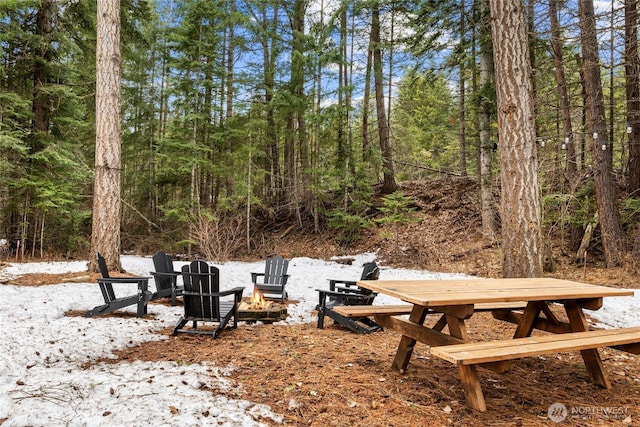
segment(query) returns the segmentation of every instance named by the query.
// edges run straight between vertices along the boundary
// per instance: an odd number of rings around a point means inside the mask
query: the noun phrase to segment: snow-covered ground
[[[96,283],[64,283],[50,286],[22,287],[0,284],[0,329],[3,338],[0,342],[0,420],[7,418],[2,426],[172,426],[197,425],[252,426],[262,425],[257,419],[264,418],[279,422],[283,418],[266,406],[213,394],[207,390],[233,387],[226,377],[232,366],[217,366],[214,359],[210,364],[187,365],[167,362],[142,362],[100,363],[84,369],[82,364],[113,355],[113,351],[151,340],[164,340],[168,337],[156,332],[176,323],[183,308],[154,304],[148,307],[153,316],[145,319],[108,317],[84,318],[63,315],[70,310],[85,311],[101,303],[102,297]],[[315,322],[313,310],[317,302],[317,288],[327,288],[327,278],[354,280],[360,276],[363,263],[375,259],[375,253],[356,255],[352,265],[307,258],[291,259],[287,288],[290,298],[299,302],[288,307],[288,318],[280,324]],[[603,308],[590,314],[603,325],[613,327],[640,325],[639,292],[632,298],[607,298]],[[86,271],[87,262],[13,263],[0,272],[0,278],[35,273],[61,273]],[[251,294],[250,272],[264,270],[262,261],[257,263],[234,262],[219,264],[222,289],[245,286],[245,297]],[[444,279],[462,276],[415,270],[382,267],[380,279]],[[122,256],[122,265],[129,273],[148,276],[154,265],[150,257]],[[381,294],[376,299],[377,304],[393,304],[401,302]],[[135,305],[122,310],[135,313]],[[123,294],[130,293],[130,285],[121,285],[129,288]],[[185,263],[176,262],[177,269]]]

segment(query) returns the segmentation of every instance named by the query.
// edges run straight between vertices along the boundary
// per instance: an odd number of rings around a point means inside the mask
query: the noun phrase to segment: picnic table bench
[[[458,365],[461,380],[465,394],[472,407],[484,407],[484,401],[477,372],[476,365],[563,352],[575,351],[594,350],[605,347],[613,347],[636,354],[640,353],[640,327],[631,328],[594,330],[580,332],[526,337],[495,341],[467,343],[433,347],[429,350],[431,354]],[[611,387],[608,378],[588,369],[592,381],[598,385],[607,388]]]

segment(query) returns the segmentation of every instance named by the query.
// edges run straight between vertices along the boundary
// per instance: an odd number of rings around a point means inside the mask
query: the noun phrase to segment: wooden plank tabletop
[[[635,295],[633,289],[614,288],[552,278],[526,278],[504,279],[468,278],[470,279],[438,280],[392,280],[358,281],[357,285],[361,287],[398,298],[404,301],[425,306],[437,306],[516,301],[555,301],[571,299],[588,299],[618,296],[630,296]]]

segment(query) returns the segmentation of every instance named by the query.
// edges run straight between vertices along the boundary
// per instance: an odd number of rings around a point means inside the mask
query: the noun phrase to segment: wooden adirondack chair
[[[149,277],[144,277],[140,276],[134,277],[118,277],[116,278],[110,277],[107,265],[105,259],[100,253],[96,253],[97,262],[101,273],[102,278],[96,279],[99,286],[105,303],[95,307],[84,314],[85,317],[91,317],[112,312],[121,308],[137,304],[137,317],[143,317],[147,312],[147,302],[151,299],[153,294],[148,290],[148,283]],[[133,295],[118,298],[115,293],[113,286],[114,283],[120,283],[137,284],[137,293]]]
[[[383,328],[368,317],[346,317],[339,314],[333,310],[334,307],[342,305],[371,305],[377,294],[369,290],[358,287],[356,281],[352,281],[329,279],[330,285],[329,290],[316,289],[319,293],[319,303],[316,307],[318,314],[318,320],[317,327],[321,329],[324,327],[324,319],[326,315],[338,324],[347,328],[354,332],[362,334],[376,331]],[[364,264],[362,275],[360,280],[378,280],[380,271],[378,265],[374,262]]]
[[[283,303],[288,297],[285,287],[289,276],[287,272],[289,261],[278,255],[274,255],[267,258],[265,262],[265,273],[251,273],[254,290],[262,293],[264,298],[275,299],[280,299]]]
[[[156,286],[156,293],[154,294],[152,299],[170,297],[172,306],[176,306],[176,297],[182,294],[183,288],[177,285],[177,280],[181,273],[180,271],[175,271],[172,258],[162,251],[158,251],[152,258],[154,263],[155,271],[151,273],[154,279]]]
[[[219,269],[214,266],[209,266],[205,261],[194,261],[182,267],[182,273],[184,288],[182,294],[184,302],[184,315],[179,320],[173,331],[173,336],[182,333],[209,334],[215,339],[233,318],[230,328],[237,328],[237,305],[242,300],[243,286],[220,292],[219,287]],[[214,330],[208,329],[198,329],[198,322],[210,322],[219,324]],[[193,327],[189,329],[183,329],[188,322],[193,322]]]

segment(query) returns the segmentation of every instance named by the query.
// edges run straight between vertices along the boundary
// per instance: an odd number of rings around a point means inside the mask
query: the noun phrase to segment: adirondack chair
[[[265,273],[251,273],[254,290],[262,293],[264,298],[275,299],[279,299],[283,302],[287,299],[288,295],[285,288],[289,276],[287,272],[289,261],[278,255],[274,255],[267,258],[265,262]]]
[[[172,258],[162,251],[157,251],[152,258],[155,268],[155,272],[150,272],[154,279],[156,286],[156,291],[153,295],[152,299],[170,297],[172,306],[176,306],[176,297],[182,294],[183,287],[178,287],[177,282],[178,277],[181,275],[181,272],[175,271]]]
[[[336,323],[349,329],[354,332],[361,334],[370,333],[383,328],[368,317],[346,317],[341,315],[333,310],[334,307],[342,305],[371,305],[378,293],[358,287],[356,281],[352,281],[329,279],[330,285],[329,290],[317,289],[319,293],[319,303],[316,307],[318,314],[318,320],[317,327],[323,329],[325,316],[329,317]],[[362,275],[360,280],[378,280],[380,271],[378,265],[374,262],[364,264]]]
[[[220,277],[218,268],[210,265],[203,261],[194,261],[182,267],[182,273],[184,288],[182,293],[184,304],[184,315],[179,320],[173,331],[173,335],[180,333],[210,334],[215,339],[225,327],[227,327],[232,318],[231,328],[237,328],[237,305],[242,300],[243,286],[220,292],[219,287],[219,281]],[[198,322],[210,322],[219,324],[214,330],[208,329],[198,329]],[[191,329],[184,328],[188,322],[194,322]]]
[[[91,317],[112,312],[121,308],[137,304],[137,317],[143,317],[147,312],[147,302],[152,299],[152,294],[148,289],[148,283],[149,277],[138,276],[134,277],[110,277],[107,265],[105,259],[100,253],[96,253],[97,262],[102,278],[97,279],[104,301],[104,304],[95,307],[84,314],[85,317]],[[120,283],[137,284],[137,294],[117,298],[112,284],[122,284]]]

